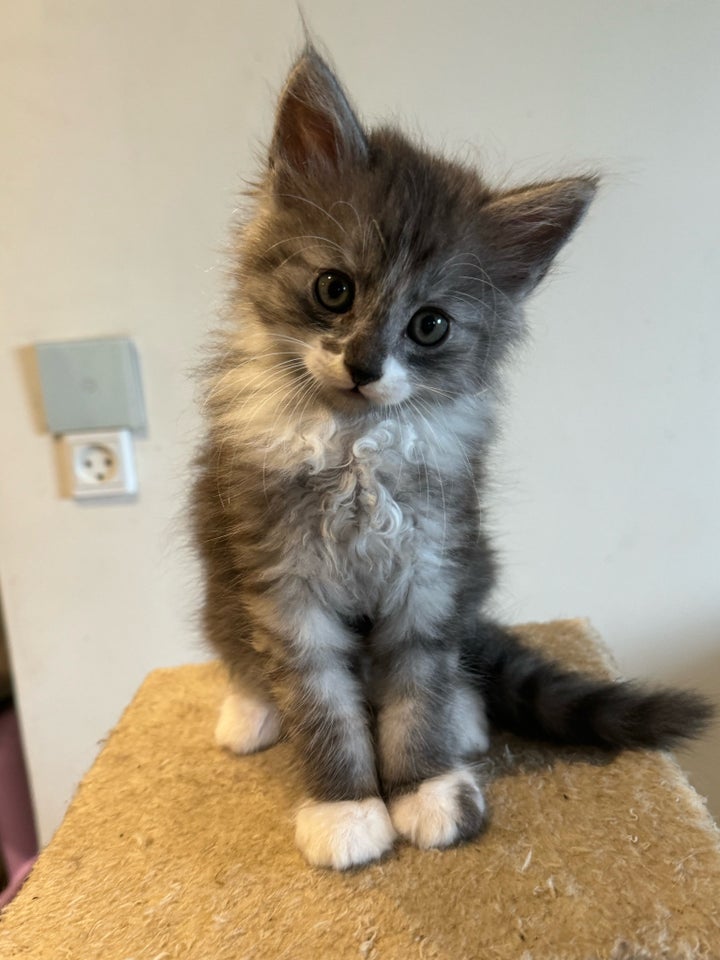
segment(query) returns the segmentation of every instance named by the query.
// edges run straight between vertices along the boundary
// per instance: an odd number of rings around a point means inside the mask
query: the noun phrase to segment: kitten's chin
[[[361,414],[376,405],[373,401],[362,394],[359,388],[350,389],[330,386],[323,389],[323,395],[330,406],[339,411],[348,413]]]

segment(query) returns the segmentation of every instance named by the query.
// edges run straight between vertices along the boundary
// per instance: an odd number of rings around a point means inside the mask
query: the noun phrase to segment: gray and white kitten
[[[333,72],[311,46],[295,64],[280,99],[268,164],[255,191],[255,213],[236,238],[234,293],[213,365],[207,397],[208,429],[192,498],[195,535],[206,573],[205,630],[230,671],[231,688],[215,731],[218,742],[241,755],[270,746],[285,731],[295,742],[303,762],[309,799],[297,813],[296,841],[311,864],[344,869],[380,858],[400,836],[423,848],[446,847],[475,836],[486,824],[485,802],[472,761],[488,746],[487,720],[523,735],[606,748],[663,747],[698,733],[710,715],[709,705],[693,694],[671,691],[645,692],[630,683],[601,682],[568,671],[525,649],[511,633],[487,619],[482,609],[494,580],[494,559],[482,529],[484,460],[491,435],[500,366],[523,332],[522,305],[582,218],[597,188],[593,177],[577,177],[498,193],[468,167],[430,154],[390,127],[367,131],[359,122]]]

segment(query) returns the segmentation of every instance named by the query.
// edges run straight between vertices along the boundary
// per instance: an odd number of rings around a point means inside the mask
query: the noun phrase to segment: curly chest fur
[[[277,454],[293,460],[297,471],[282,492],[283,510],[277,518],[277,529],[283,531],[284,545],[282,567],[315,579],[318,589],[335,605],[353,611],[381,605],[390,590],[395,598],[405,593],[417,563],[437,562],[444,550],[448,524],[443,481],[436,463],[428,464],[426,442],[412,426],[385,420],[361,432],[326,425],[298,436],[289,451],[286,445]]]

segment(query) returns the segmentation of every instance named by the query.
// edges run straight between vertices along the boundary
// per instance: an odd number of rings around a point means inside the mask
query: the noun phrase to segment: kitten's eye
[[[352,280],[343,272],[336,270],[329,270],[320,274],[316,280],[314,289],[316,298],[321,305],[332,312],[340,314],[349,311],[354,299],[354,285]]]
[[[407,329],[408,336],[419,345],[426,346],[435,346],[444,340],[448,333],[450,326],[448,318],[437,309],[428,307],[420,310],[412,317]]]

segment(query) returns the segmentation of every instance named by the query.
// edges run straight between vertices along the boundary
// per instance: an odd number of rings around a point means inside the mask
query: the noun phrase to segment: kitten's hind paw
[[[272,702],[240,692],[234,691],[227,695],[222,705],[215,729],[215,740],[218,745],[241,755],[252,753],[273,745],[279,739],[281,728],[281,717],[278,709]]]
[[[309,802],[298,811],[296,823],[296,843],[311,865],[342,870],[369,863],[378,859],[393,846],[395,833],[385,805],[380,799],[371,797],[361,801],[321,802]]]
[[[486,810],[483,796],[472,773],[467,768],[459,768],[420,783],[413,791],[396,797],[390,804],[390,813],[393,824],[398,833],[415,845],[423,849],[448,847],[472,838],[484,828],[486,821]]]

